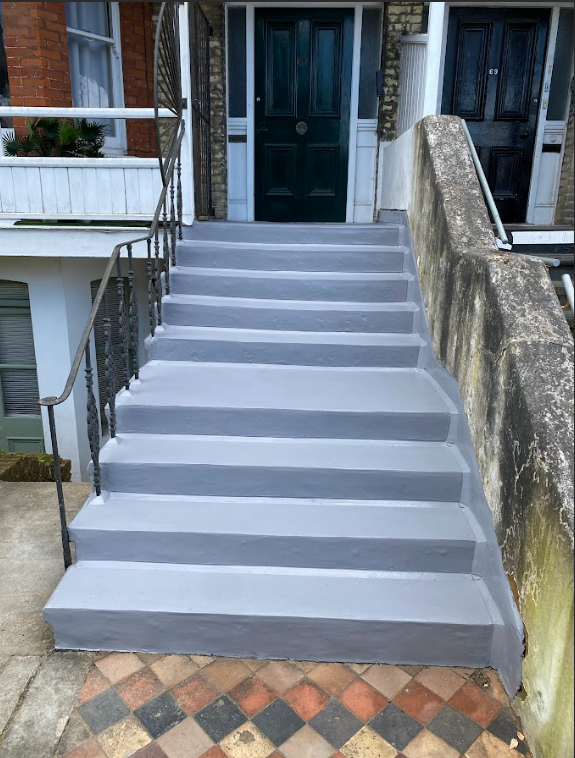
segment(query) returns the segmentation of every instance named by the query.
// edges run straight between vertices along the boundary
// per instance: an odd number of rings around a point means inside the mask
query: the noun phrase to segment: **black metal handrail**
[[[182,145],[185,134],[180,61],[178,2],[163,2],[159,13],[156,34],[154,60],[154,105],[157,147],[162,181],[162,189],[150,228],[146,235],[116,245],[107,265],[74,359],[64,390],[59,397],[47,397],[40,400],[40,405],[47,408],[58,498],[65,568],[69,567],[72,561],[57,437],[55,410],[71,396],[84,362],[87,393],[87,422],[94,490],[99,497],[102,491],[100,462],[101,426],[94,388],[94,373],[91,340],[99,313],[104,309],[105,381],[108,407],[110,438],[116,438],[116,412],[117,374],[112,339],[112,317],[108,305],[107,291],[115,273],[119,299],[117,322],[121,342],[123,386],[129,390],[132,376],[139,380],[139,316],[136,289],[136,276],[133,263],[133,246],[141,242],[147,245],[147,277],[150,332],[152,336],[162,323],[162,295],[170,293],[170,267],[176,265],[176,243],[183,235]],[[125,282],[122,273],[122,252],[127,252],[128,274],[128,297],[126,302]],[[167,109],[173,114],[163,129],[160,109]]]

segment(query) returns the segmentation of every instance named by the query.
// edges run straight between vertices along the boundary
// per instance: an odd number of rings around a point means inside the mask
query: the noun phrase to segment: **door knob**
[[[525,131],[521,133],[520,136],[521,139],[527,139],[530,135],[529,131]]]
[[[264,126],[260,128],[261,133],[267,133],[269,131],[267,127]]]
[[[305,122],[301,121],[296,125],[296,130],[299,135],[303,135],[307,133],[308,129],[308,125]]]

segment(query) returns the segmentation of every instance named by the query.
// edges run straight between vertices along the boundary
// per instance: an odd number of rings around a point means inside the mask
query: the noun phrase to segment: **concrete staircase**
[[[521,628],[506,582],[458,394],[433,357],[408,232],[400,223],[367,227],[211,224],[195,226],[178,250],[178,266],[171,274],[172,294],[163,301],[164,324],[148,344],[150,361],[133,387],[118,396],[118,439],[105,445],[101,457],[105,495],[91,498],[70,528],[79,561],[68,573],[45,609],[60,648],[124,650],[303,659],[499,667],[510,690],[519,684]]]

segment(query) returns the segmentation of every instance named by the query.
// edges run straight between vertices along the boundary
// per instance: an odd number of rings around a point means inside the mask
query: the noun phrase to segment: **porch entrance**
[[[531,178],[549,22],[549,12],[544,10],[510,10],[453,8],[451,12],[447,48],[442,113],[458,115],[467,121],[502,219],[506,223],[525,223]]]
[[[257,221],[292,222],[346,222],[354,16],[352,10],[264,10],[256,10],[255,65],[255,212]]]

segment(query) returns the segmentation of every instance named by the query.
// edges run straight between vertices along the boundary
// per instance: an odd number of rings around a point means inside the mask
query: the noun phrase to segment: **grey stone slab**
[[[299,365],[307,366],[380,367],[413,368],[417,366],[423,342],[416,334],[381,334],[293,332],[168,326],[157,330],[155,337],[149,341],[150,357],[157,360],[180,361]]]
[[[250,298],[214,297],[199,295],[171,295],[163,300],[163,316],[165,324],[173,325],[298,331],[409,333],[413,331],[414,315],[417,309],[413,303],[331,303],[323,301],[282,301]]]
[[[213,364],[183,364],[174,372],[172,363],[154,362],[144,366],[140,375],[141,382],[132,384],[130,391],[122,391],[117,399],[118,427],[121,432],[258,436],[416,440],[446,441],[455,408],[425,373],[417,370],[340,369],[334,368]]]
[[[41,667],[30,687],[19,710],[5,734],[0,747],[0,758],[52,758],[62,735],[73,707],[93,661],[93,655],[85,653],[56,653],[49,656]]]
[[[335,248],[331,246],[295,245],[283,246],[240,246],[214,242],[210,243],[181,244],[177,251],[178,265],[185,267],[218,268],[252,270],[301,271],[371,272],[403,272],[405,249],[396,246],[358,245]]]
[[[42,659],[38,656],[23,657],[14,655],[4,667],[0,666],[0,735],[3,733],[22,698],[29,683],[36,673],[40,665]]]
[[[96,497],[72,523],[71,531],[79,560],[104,560],[233,565],[281,566],[375,570],[401,570],[465,573],[472,571],[477,537],[467,520],[466,511],[457,504],[385,504],[340,501],[250,500],[238,498],[219,499],[120,496],[116,493],[104,502]]]
[[[260,438],[125,434],[107,444],[100,455],[104,486],[111,491],[158,494],[207,495],[214,496],[332,498],[343,499],[394,499],[458,501],[461,495],[464,473],[453,448],[441,443],[420,443],[362,440],[275,439]]]
[[[223,297],[258,298],[284,300],[303,300],[337,302],[406,302],[411,275],[400,273],[391,274],[381,273],[366,274],[310,272],[281,272],[188,268],[176,267],[170,273],[170,289],[174,294],[203,295]]]

